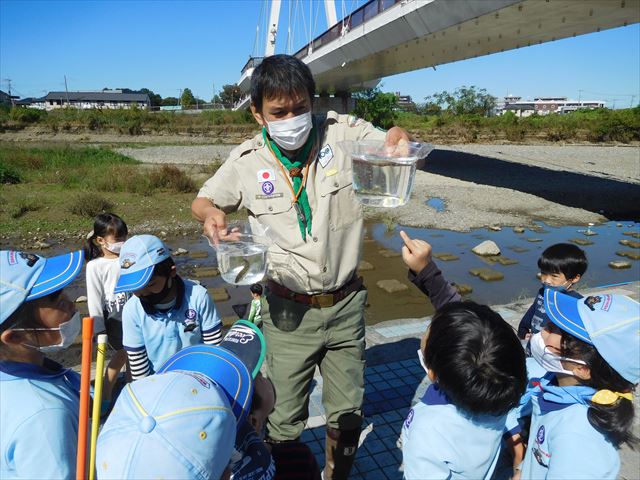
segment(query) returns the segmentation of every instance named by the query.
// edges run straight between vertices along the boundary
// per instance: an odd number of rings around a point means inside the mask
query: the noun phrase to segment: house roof
[[[85,101],[88,102],[95,101],[112,102],[116,101],[123,102],[144,102],[151,103],[148,94],[144,93],[133,93],[103,92],[75,92],[55,91],[47,94],[44,100],[61,100],[65,101],[67,100],[77,102]]]
[[[510,104],[505,107],[505,110],[534,110],[535,108],[534,104],[532,103],[523,104],[525,103],[519,103],[517,104]]]

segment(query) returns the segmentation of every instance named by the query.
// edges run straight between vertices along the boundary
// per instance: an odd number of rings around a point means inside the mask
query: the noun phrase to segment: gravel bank
[[[504,226],[527,225],[542,220],[552,225],[598,223],[608,220],[639,219],[640,213],[640,146],[599,146],[453,145],[438,147],[431,153],[422,169],[417,172],[411,201],[404,207],[391,210],[369,210],[366,215],[373,217],[381,215],[402,225],[463,231],[495,224]],[[223,161],[235,145],[200,145],[196,146],[156,146],[144,148],[118,148],[117,151],[146,163],[206,164],[214,161]],[[424,203],[434,197],[442,199],[447,207],[440,213]]]

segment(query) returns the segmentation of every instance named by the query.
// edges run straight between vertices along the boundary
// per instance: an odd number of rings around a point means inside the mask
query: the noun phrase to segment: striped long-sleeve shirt
[[[133,379],[141,378],[155,372],[170,356],[183,348],[200,343],[217,344],[222,341],[221,322],[215,306],[206,289],[188,280],[182,280],[178,278],[178,291],[175,305],[167,311],[159,311],[143,305],[138,297],[132,297],[123,308],[123,343],[129,359]]]

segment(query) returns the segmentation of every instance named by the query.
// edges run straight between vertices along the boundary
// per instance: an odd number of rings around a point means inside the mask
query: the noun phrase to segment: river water
[[[369,304],[365,312],[366,323],[372,324],[391,319],[421,317],[433,313],[432,308],[423,295],[408,281],[400,253],[402,244],[399,232],[402,228],[413,238],[423,239],[432,244],[435,255],[445,253],[455,256],[458,260],[446,261],[435,259],[447,280],[471,287],[472,292],[465,297],[482,303],[503,304],[527,297],[533,297],[540,286],[537,276],[537,259],[545,248],[555,243],[578,239],[594,243],[580,247],[585,250],[589,263],[588,270],[578,285],[578,289],[640,280],[640,261],[618,256],[616,252],[625,250],[640,253],[640,249],[622,245],[620,241],[640,242],[638,238],[624,233],[640,234],[640,224],[632,222],[609,222],[595,226],[578,225],[558,227],[551,227],[541,223],[523,233],[515,233],[512,228],[506,227],[499,231],[479,229],[464,233],[433,229],[388,226],[380,223],[367,223],[363,259],[368,265],[360,272],[369,290]],[[217,266],[216,256],[202,236],[193,238],[183,237],[165,239],[171,249],[184,248],[189,254],[174,257],[180,274],[187,278],[195,278],[221,298],[216,303],[219,313],[227,325],[240,316],[251,300],[248,286],[228,285],[219,275],[211,276]],[[471,252],[471,248],[485,240],[494,240],[501,250],[501,256],[518,262],[510,265],[494,263]],[[488,282],[470,274],[469,269],[489,268],[505,275],[503,280]],[[378,281],[395,279],[408,287],[404,290],[389,294],[377,285]],[[84,272],[71,284],[70,293],[72,299],[86,294]],[[47,256],[77,248],[77,244],[61,244],[43,252]],[[628,261],[632,268],[615,270],[608,266],[610,261]],[[81,311],[86,311],[86,303],[78,305]],[[584,235],[589,228],[595,235]]]

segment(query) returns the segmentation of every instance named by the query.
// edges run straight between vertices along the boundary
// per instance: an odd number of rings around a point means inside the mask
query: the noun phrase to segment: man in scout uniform
[[[362,120],[332,112],[320,117],[311,114],[315,83],[308,67],[294,56],[274,55],[264,59],[251,76],[251,110],[258,123],[263,126],[262,132],[233,150],[224,164],[204,185],[192,205],[193,216],[203,223],[205,233],[215,241],[228,235],[225,214],[245,208],[249,211],[249,220],[268,227],[269,241],[266,300],[262,315],[264,334],[266,338],[268,374],[276,389],[276,406],[268,421],[268,440],[276,442],[298,439],[307,421],[310,387],[317,365],[323,376],[323,402],[327,417],[326,457],[324,478],[347,478],[357,450],[362,418],[365,337],[364,316],[367,292],[356,272],[361,255],[363,231],[363,213],[352,186],[351,160],[337,146],[341,140],[382,139],[391,146],[410,139],[405,131],[397,127],[385,132]]]

